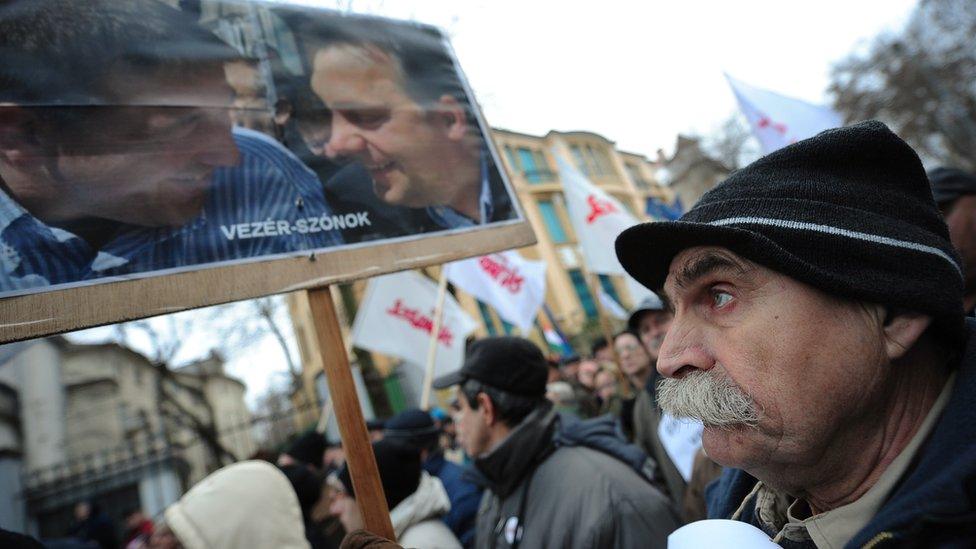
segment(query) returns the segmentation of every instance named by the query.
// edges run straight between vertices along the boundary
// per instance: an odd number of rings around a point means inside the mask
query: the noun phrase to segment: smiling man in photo
[[[432,227],[448,229],[478,225],[511,218],[513,213],[510,199],[481,136],[472,108],[438,33],[421,28],[381,25],[373,21],[345,18],[319,34],[321,40],[314,48],[312,87],[332,112],[330,132],[323,151],[330,159],[356,161],[367,169],[375,195],[388,204],[413,208],[426,208]]]

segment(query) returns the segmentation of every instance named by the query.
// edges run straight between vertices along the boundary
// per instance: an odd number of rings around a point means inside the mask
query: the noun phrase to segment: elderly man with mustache
[[[881,123],[869,122],[826,132],[773,153],[728,177],[678,221],[644,224],[625,231],[617,240],[617,255],[630,274],[650,288],[662,291],[675,315],[658,357],[660,407],[674,415],[695,418],[704,422],[703,447],[712,459],[729,468],[708,493],[709,516],[752,523],[785,547],[964,546],[976,538],[976,439],[971,428],[976,421],[976,324],[963,320],[963,273],[916,153]]]

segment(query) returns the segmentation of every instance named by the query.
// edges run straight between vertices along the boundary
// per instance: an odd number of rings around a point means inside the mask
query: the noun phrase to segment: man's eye
[[[384,109],[364,109],[350,112],[346,115],[352,123],[358,126],[367,127],[372,127],[380,125],[389,118],[389,111]]]
[[[717,290],[712,292],[713,305],[717,308],[721,308],[725,306],[733,300],[733,296],[726,292]]]

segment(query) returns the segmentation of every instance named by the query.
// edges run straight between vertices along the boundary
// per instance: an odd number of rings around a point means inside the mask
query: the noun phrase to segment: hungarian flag
[[[557,330],[552,326],[544,318],[540,318],[539,323],[543,333],[544,337],[552,352],[560,356],[566,357],[575,354],[570,344],[562,338]]]

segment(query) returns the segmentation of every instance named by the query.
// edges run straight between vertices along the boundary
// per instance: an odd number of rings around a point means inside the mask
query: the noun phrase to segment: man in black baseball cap
[[[548,364],[538,347],[530,341],[516,337],[495,337],[476,341],[470,346],[461,369],[437,378],[433,385],[436,390],[462,384],[467,379],[480,381],[485,384],[523,397],[543,399],[548,372]]]
[[[961,257],[965,275],[964,306],[970,317],[976,308],[976,175],[955,168],[939,167],[928,172],[934,199],[943,215],[953,244]]]
[[[459,439],[487,487],[478,515],[475,547],[567,547],[582,548],[665,547],[667,535],[678,525],[664,496],[620,456],[632,449],[639,462],[647,461],[643,453],[619,440],[624,452],[617,456],[595,448],[601,443],[589,440],[578,430],[575,437],[562,436],[563,421],[545,398],[547,363],[540,349],[529,340],[515,337],[491,337],[472,343],[461,370],[435,380],[434,387],[440,389],[457,385]],[[574,444],[564,442],[574,437]]]
[[[976,536],[976,522],[960,519],[976,512],[976,405],[976,325],[963,321],[963,270],[916,153],[879,121],[826,131],[777,151],[732,174],[677,221],[643,224],[624,231],[616,240],[617,254],[624,268],[646,287],[664,292],[675,316],[661,348],[656,368],[664,377],[657,389],[658,404],[672,414],[704,422],[703,446],[709,457],[728,468],[708,494],[709,517],[738,520],[760,527],[776,541],[790,547],[933,546],[968,545]]]

